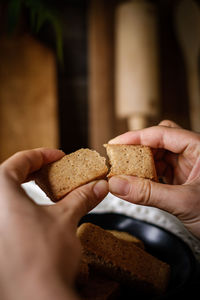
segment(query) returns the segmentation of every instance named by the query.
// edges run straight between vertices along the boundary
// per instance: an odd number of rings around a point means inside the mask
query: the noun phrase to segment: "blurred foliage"
[[[0,0],[0,2],[6,4],[7,9],[7,30],[9,34],[12,34],[17,26],[20,20],[21,15],[24,8],[27,9],[29,17],[30,27],[31,31],[35,34],[37,34],[43,25],[47,23],[51,24],[52,28],[54,29],[56,41],[56,50],[59,61],[63,63],[63,50],[62,29],[61,20],[60,20],[58,11],[56,5],[57,1],[33,0]]]

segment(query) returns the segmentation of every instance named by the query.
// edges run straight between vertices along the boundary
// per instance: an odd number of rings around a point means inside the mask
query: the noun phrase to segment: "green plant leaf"
[[[49,1],[41,0],[9,0],[8,5],[8,21],[7,28],[9,33],[13,33],[14,30],[17,25],[20,18],[21,10],[22,6],[27,7],[29,11],[30,19],[30,23],[31,31],[37,34],[44,24],[47,22],[51,25],[55,33],[56,43],[56,50],[58,59],[62,64],[63,60],[63,48],[62,29],[61,22],[57,13],[56,9],[50,5]]]
[[[34,31],[35,29],[36,23],[36,19],[37,13],[35,9],[32,9],[30,12],[30,22],[31,30]]]
[[[58,15],[55,10],[54,10],[49,6],[48,8],[44,2],[40,0],[34,0],[36,1],[30,0],[25,0],[26,4],[29,8],[32,13],[32,23],[31,21],[32,26],[32,30],[33,30],[37,33],[38,33],[42,26],[47,22],[52,25],[53,28],[55,33],[56,43],[56,48],[57,56],[60,62],[63,63],[63,47],[62,30],[62,26]]]
[[[56,39],[57,55],[60,62],[63,63],[63,44],[62,31],[62,27],[58,19],[56,18],[55,20],[55,18],[52,20],[52,24],[54,28]]]
[[[10,0],[8,3],[7,9],[8,13],[7,20],[7,30],[9,34],[12,34],[18,23],[20,16],[21,11],[21,7],[22,1],[20,0]]]

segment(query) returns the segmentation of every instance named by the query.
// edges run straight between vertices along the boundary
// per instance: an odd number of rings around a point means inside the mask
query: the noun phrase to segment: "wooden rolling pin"
[[[159,65],[158,50],[156,10],[154,5],[145,1],[136,1],[136,0],[120,4],[117,8],[116,13],[116,76],[115,80],[116,108],[117,116],[121,118],[127,118],[129,129],[132,130],[138,129],[148,126],[148,118],[158,118],[160,105],[159,100],[160,96],[159,89]]]
[[[176,24],[177,37],[178,39],[183,53],[186,66],[187,75],[188,83],[189,105],[190,109],[190,117],[191,129],[200,132],[200,100],[199,79],[199,75],[198,64],[200,49],[200,10],[198,5],[194,1],[190,0],[182,0],[177,7],[176,16],[175,20]]]

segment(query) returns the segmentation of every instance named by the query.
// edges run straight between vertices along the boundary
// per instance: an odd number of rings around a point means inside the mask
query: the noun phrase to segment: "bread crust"
[[[109,157],[110,171],[108,175],[107,174],[108,178],[118,175],[127,175],[140,177],[145,178],[156,181],[158,180],[153,156],[151,148],[149,146],[139,145],[133,145],[111,144],[103,144],[106,149],[108,157]]]
[[[137,246],[143,249],[145,248],[144,245],[144,244],[141,240],[134,236],[128,233],[123,231],[113,230],[106,230],[109,232],[113,234],[113,235],[119,239],[120,239],[127,242],[133,243]]]
[[[66,155],[59,160],[55,162],[49,164],[41,169],[35,176],[35,181],[47,195],[51,200],[55,202],[61,199],[67,194],[78,187],[94,180],[105,178],[108,171],[106,164],[106,159],[100,156],[96,151],[92,150],[85,148],[87,149],[81,149],[68,155]]]
[[[61,199],[70,192],[78,187],[94,180],[103,179],[107,177],[109,178],[116,175],[132,175],[157,181],[157,176],[152,152],[150,147],[139,145],[119,145],[107,144],[105,145],[111,166],[110,169],[110,173],[106,163],[106,158],[100,156],[98,152],[88,149],[81,149],[68,155],[66,155],[59,160],[45,166],[35,174],[35,181],[51,200],[55,202]]]

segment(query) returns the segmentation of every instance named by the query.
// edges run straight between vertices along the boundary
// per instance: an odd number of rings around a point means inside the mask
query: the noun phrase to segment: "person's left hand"
[[[34,150],[19,152],[1,164],[0,169],[0,262],[1,269],[0,284],[1,289],[0,296],[1,299],[36,299],[58,299],[67,299],[66,289],[73,294],[71,289],[77,270],[81,253],[81,249],[80,244],[76,236],[76,228],[81,217],[94,207],[105,197],[108,192],[108,186],[107,182],[103,180],[90,183],[75,190],[68,195],[55,205],[45,206],[38,205],[31,200],[22,188],[21,184],[26,181],[31,174],[46,164],[59,159],[64,155],[63,151],[47,149],[36,149]]]

